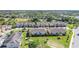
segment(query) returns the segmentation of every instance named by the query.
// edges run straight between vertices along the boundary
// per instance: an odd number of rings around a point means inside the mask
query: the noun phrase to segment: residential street
[[[79,27],[75,29],[73,29],[74,35],[73,34],[72,38],[70,45],[70,48],[79,48]]]
[[[5,35],[1,37],[0,38],[0,47],[3,43],[5,39],[6,41],[7,36]]]

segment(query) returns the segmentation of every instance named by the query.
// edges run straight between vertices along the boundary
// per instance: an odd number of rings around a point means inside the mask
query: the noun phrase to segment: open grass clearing
[[[21,18],[16,18],[16,20],[15,18],[16,22],[26,22],[31,21],[31,19]]]
[[[40,37],[30,37],[29,40],[26,40],[26,32],[24,32],[22,33],[23,36],[22,36],[23,38],[22,37],[21,48],[26,48],[26,47],[28,48],[29,46],[28,45],[31,42],[31,45],[33,44],[34,45],[33,47],[31,46],[31,48],[50,48],[51,47],[53,48],[53,47],[56,47],[56,48],[68,48],[70,44],[71,38],[73,33],[72,30],[69,29],[66,31],[66,35],[65,36],[40,36]],[[48,41],[46,42],[46,40]],[[48,39],[48,40],[47,39]],[[46,43],[45,42],[46,42]]]

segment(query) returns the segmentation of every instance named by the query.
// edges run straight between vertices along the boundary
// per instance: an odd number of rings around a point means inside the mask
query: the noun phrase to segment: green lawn
[[[35,47],[42,48],[47,48],[51,47],[47,45],[46,42],[47,37],[30,37],[30,41],[31,39],[33,43],[34,42],[38,45]]]
[[[23,48],[28,48],[28,41],[26,39],[26,32],[23,32],[22,35],[22,39],[20,47]]]
[[[54,44],[57,45],[57,48],[63,48],[63,47],[68,48],[69,47],[70,41],[73,33],[72,32],[71,30],[67,30],[66,35],[65,36],[43,36],[43,37],[30,37],[30,39],[29,40],[26,40],[26,32],[24,32],[22,33],[22,42],[21,42],[21,48],[28,48],[29,47],[28,44],[30,44],[30,48],[50,48],[50,45],[48,45],[48,41],[50,43],[51,42],[51,44]],[[47,39],[48,39],[48,40]],[[47,41],[46,40],[47,40]]]
[[[46,46],[44,46],[44,42],[46,39],[50,39],[47,41],[51,41],[53,45],[53,42],[57,44],[61,45],[65,47],[69,47],[69,44],[70,40],[67,42],[66,43],[67,37],[65,36],[48,36],[46,37],[31,37],[30,39],[34,41],[37,40],[39,40],[40,44],[44,47]],[[51,46],[46,45],[49,47]],[[60,38],[60,39],[57,38],[61,37]]]

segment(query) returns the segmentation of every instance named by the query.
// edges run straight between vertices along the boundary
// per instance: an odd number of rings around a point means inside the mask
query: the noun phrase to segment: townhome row
[[[17,28],[28,27],[66,27],[66,23],[62,22],[58,22],[60,21],[56,22],[24,22],[26,23],[22,22],[24,23],[20,22],[22,23],[17,23],[16,26]]]
[[[12,25],[0,25],[0,37],[1,35],[1,34],[8,30],[11,30],[12,29]]]
[[[28,33],[32,36],[36,36],[47,35],[65,35],[66,33],[66,27],[55,27],[51,28],[34,28],[28,30],[30,31],[27,31],[27,33],[30,32]]]
[[[42,35],[65,35],[66,33],[66,27],[67,23],[56,21],[58,22],[24,22],[26,23],[22,22],[24,23],[20,22],[22,23],[17,23],[16,26],[18,28],[28,27],[26,28],[30,27],[32,29],[29,29],[29,33],[31,36]]]
[[[2,30],[2,32],[12,29],[12,25],[0,25],[0,33]]]

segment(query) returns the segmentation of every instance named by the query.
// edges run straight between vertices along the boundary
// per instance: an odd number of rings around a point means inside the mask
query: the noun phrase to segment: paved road
[[[79,34],[78,36],[79,32],[79,27],[75,29],[73,29],[74,34],[72,38],[72,41],[71,48],[79,48]]]
[[[3,34],[0,38],[0,46],[3,44],[4,40],[8,39],[7,38],[6,33],[4,36]]]

